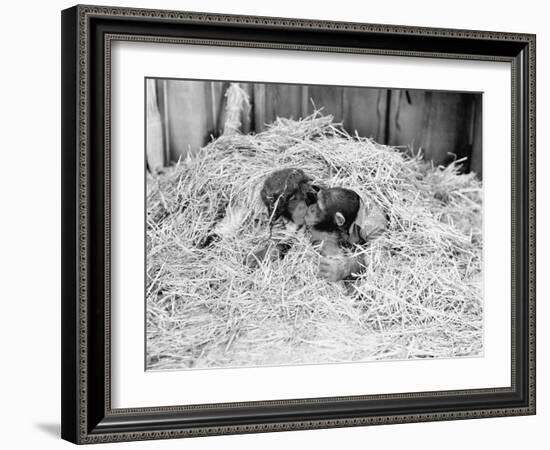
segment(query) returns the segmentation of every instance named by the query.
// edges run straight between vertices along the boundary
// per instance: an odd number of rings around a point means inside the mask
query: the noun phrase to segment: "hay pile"
[[[483,350],[481,184],[473,174],[459,175],[456,165],[436,169],[417,157],[409,157],[397,149],[346,134],[328,117],[317,113],[300,121],[278,119],[268,130],[260,134],[222,136],[205,147],[196,156],[183,161],[163,175],[147,178],[147,368],[155,370],[188,368],[344,362],[368,360],[478,356]],[[366,249],[368,267],[356,281],[332,283],[316,277],[319,256],[304,233],[298,233],[292,249],[285,258],[252,271],[242,264],[246,254],[264,243],[268,235],[267,214],[259,199],[259,190],[267,173],[283,167],[299,167],[321,184],[351,188],[381,205],[390,215],[390,229]],[[203,249],[201,244],[228,210],[239,211],[244,204],[246,215],[238,214],[233,233]]]

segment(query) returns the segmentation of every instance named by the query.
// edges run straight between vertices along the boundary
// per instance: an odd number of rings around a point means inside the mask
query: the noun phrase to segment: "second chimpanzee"
[[[283,257],[291,246],[290,242],[294,233],[303,226],[308,206],[316,202],[316,194],[319,188],[313,185],[310,178],[306,176],[303,170],[295,168],[285,168],[271,173],[264,182],[260,195],[269,215],[270,236],[271,240],[265,247],[248,255],[245,262],[249,267],[256,267],[263,261],[267,259],[274,259]]]

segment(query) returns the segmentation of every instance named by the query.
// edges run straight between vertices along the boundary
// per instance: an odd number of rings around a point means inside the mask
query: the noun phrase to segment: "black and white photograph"
[[[66,450],[85,444],[94,449],[169,450],[288,450],[298,449],[511,450],[544,448],[550,421],[550,391],[540,381],[550,376],[550,330],[543,317],[550,317],[550,288],[543,275],[550,271],[550,204],[544,194],[549,191],[550,87],[550,30],[545,4],[534,0],[499,5],[472,0],[457,2],[392,0],[381,2],[318,2],[234,0],[112,0],[80,4],[67,0],[6,2],[2,28],[3,93],[2,254],[3,344],[1,449]]]
[[[149,78],[145,79],[146,235],[145,239],[146,371],[366,362],[421,359],[479,357],[484,355],[483,247],[482,92],[437,91],[400,88],[290,84],[235,80],[226,81]]]

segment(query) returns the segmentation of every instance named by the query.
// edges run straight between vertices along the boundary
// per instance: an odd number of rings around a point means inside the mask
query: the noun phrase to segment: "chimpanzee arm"
[[[328,279],[330,281],[337,281],[346,279],[362,272],[365,266],[365,260],[362,254],[357,255],[334,257],[321,257],[320,262],[319,275],[324,278]]]

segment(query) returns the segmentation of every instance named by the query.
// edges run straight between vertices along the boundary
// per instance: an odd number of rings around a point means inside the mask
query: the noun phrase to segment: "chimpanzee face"
[[[307,209],[307,200],[301,191],[302,190],[297,190],[286,195],[281,195],[273,202],[267,204],[268,212],[269,216],[274,218],[283,217],[294,222],[297,225],[303,225]]]
[[[308,209],[306,202],[306,199],[302,196],[300,192],[297,192],[291,196],[288,202],[288,210],[291,220],[297,225],[303,225],[305,221],[306,213]]]
[[[357,193],[348,189],[337,187],[320,190],[317,195],[317,202],[309,206],[305,218],[305,222],[308,227],[313,227],[318,230],[330,232],[345,229],[355,220],[360,206],[360,199]]]

